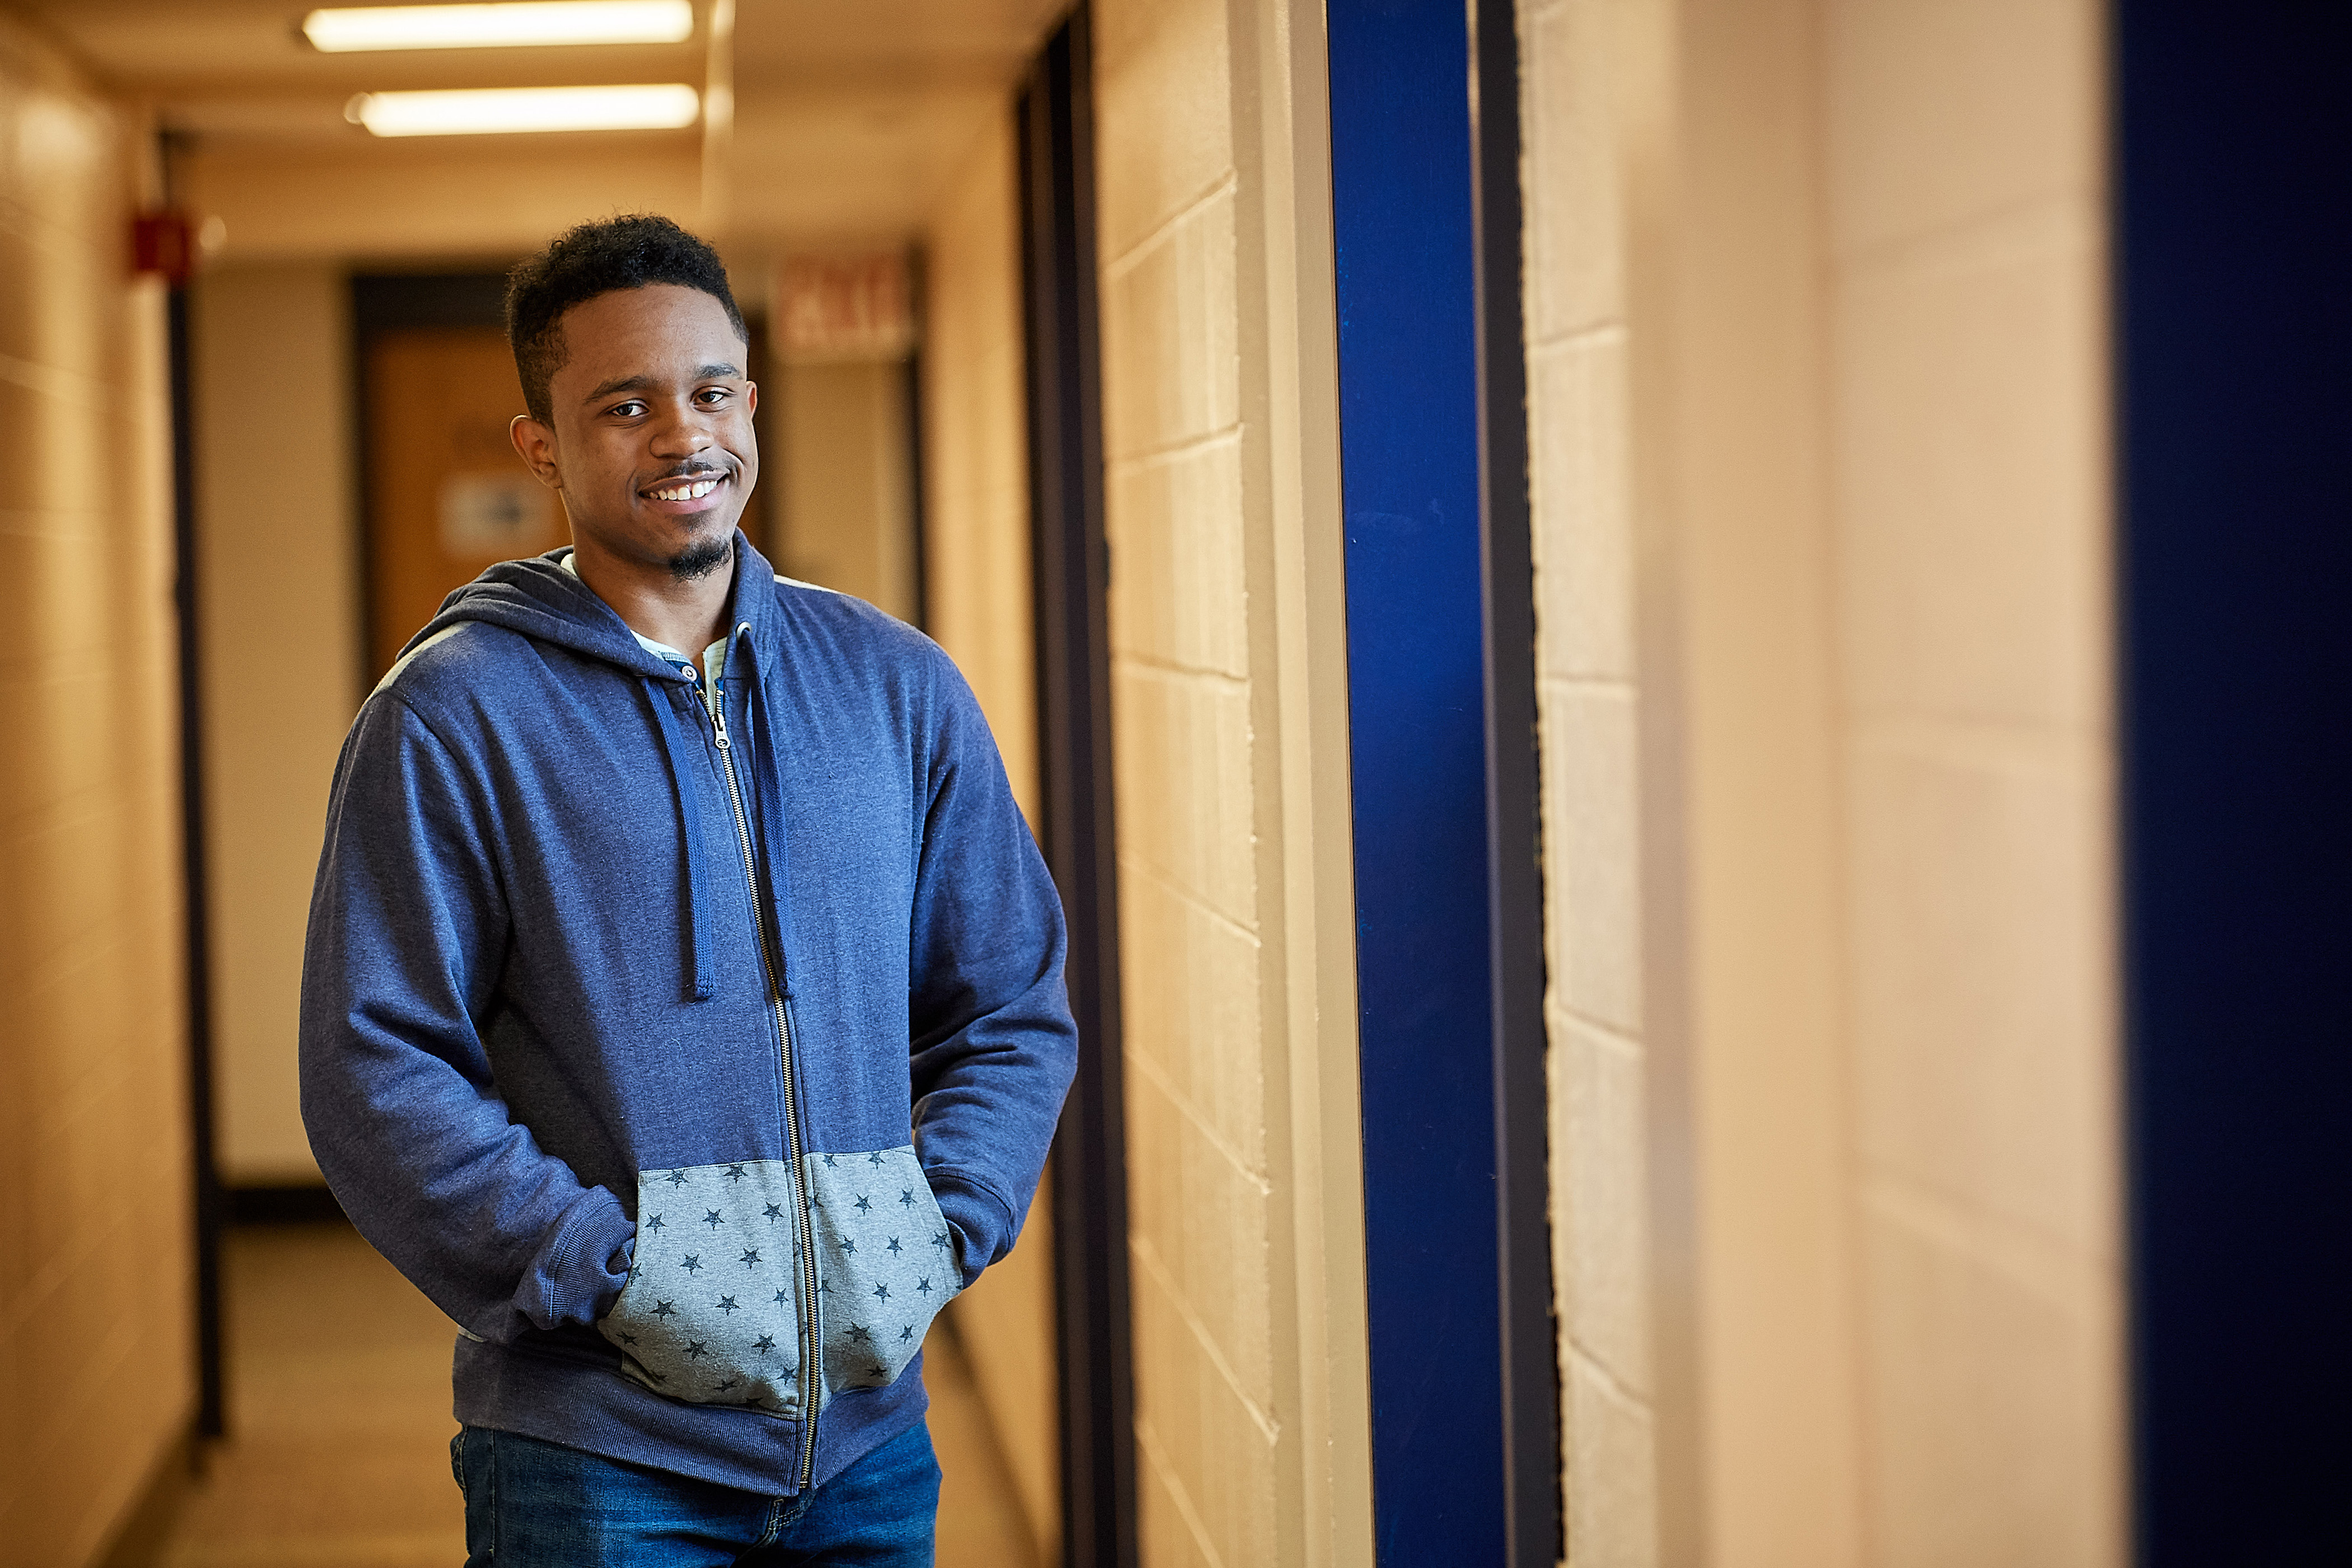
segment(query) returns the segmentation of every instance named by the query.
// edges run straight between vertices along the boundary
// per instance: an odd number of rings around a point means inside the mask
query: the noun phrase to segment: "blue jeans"
[[[776,1568],[804,1564],[856,1564],[869,1568],[930,1568],[940,1475],[925,1425],[919,1423],[824,1485],[794,1498],[771,1497],[602,1458],[520,1435],[469,1426],[451,1444],[453,1466],[465,1500],[468,1568]]]

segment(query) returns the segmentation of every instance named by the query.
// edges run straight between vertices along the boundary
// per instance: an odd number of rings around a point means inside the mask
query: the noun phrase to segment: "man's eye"
[[[706,403],[714,405],[727,401],[731,395],[730,390],[723,387],[704,388],[698,395]]]
[[[614,416],[625,417],[635,417],[640,416],[646,410],[644,402],[632,400],[614,406],[607,412]]]

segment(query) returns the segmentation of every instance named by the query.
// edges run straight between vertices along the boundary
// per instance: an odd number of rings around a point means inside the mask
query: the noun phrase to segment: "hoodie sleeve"
[[[917,1149],[943,1215],[954,1232],[966,1282],[1010,1250],[1026,1216],[1076,1066],[1077,1041],[1063,981],[1066,936],[1062,905],[1025,821],[1012,796],[994,742],[967,686],[942,655],[939,687],[944,712],[933,736],[929,806],[922,826],[913,915],[909,1002]]]
[[[625,1280],[635,1226],[611,1191],[583,1184],[567,1163],[542,1150],[500,1100],[479,1033],[509,943],[509,912],[491,856],[488,807],[446,746],[395,692],[368,701],[347,740],[333,784],[306,942],[299,1039],[302,1110],[310,1142],[331,1189],[362,1235],[470,1335],[496,1342],[568,1321],[591,1322],[610,1308]]]

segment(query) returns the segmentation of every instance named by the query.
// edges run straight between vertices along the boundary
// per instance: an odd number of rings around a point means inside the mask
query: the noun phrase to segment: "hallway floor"
[[[232,1439],[212,1450],[160,1560],[164,1568],[456,1568],[464,1560],[462,1510],[448,1465],[450,1323],[346,1226],[294,1225],[233,1229],[224,1248]],[[1037,1568],[984,1414],[951,1331],[934,1331],[926,1356],[933,1437],[944,1475],[937,1560],[941,1568]]]

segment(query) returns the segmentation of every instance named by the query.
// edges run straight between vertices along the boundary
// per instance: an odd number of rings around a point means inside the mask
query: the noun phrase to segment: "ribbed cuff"
[[[988,1188],[944,1169],[929,1169],[924,1172],[943,1215],[954,1235],[959,1266],[967,1287],[989,1266],[1010,1250],[1018,1230],[1011,1207]]]

